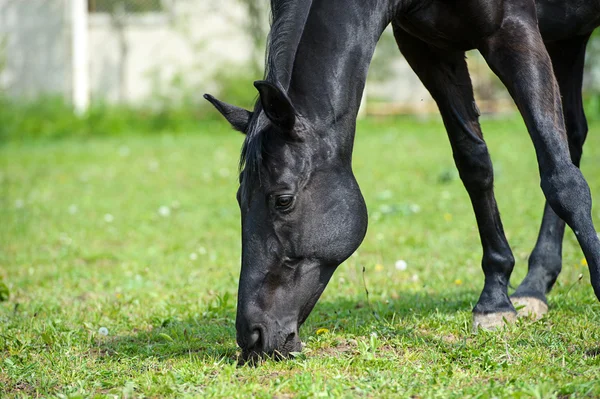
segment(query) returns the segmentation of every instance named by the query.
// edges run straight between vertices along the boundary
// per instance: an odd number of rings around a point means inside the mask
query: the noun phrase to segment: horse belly
[[[458,2],[443,0],[422,1],[421,5],[415,9],[400,13],[394,22],[406,31],[426,42],[430,43],[436,47],[463,51],[476,48],[480,40],[496,31],[501,25],[503,13],[503,0],[463,0]]]
[[[540,31],[545,41],[554,41],[589,34],[600,24],[600,0],[536,0],[537,14]]]

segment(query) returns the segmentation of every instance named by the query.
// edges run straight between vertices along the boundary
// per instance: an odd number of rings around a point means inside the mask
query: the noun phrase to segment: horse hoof
[[[543,317],[548,311],[548,305],[541,300],[534,297],[510,297],[511,301],[516,309],[518,313],[518,317],[527,317],[537,321]]]
[[[504,326],[508,323],[512,323],[516,320],[517,316],[516,312],[500,312],[496,313],[485,314],[477,313],[473,313],[473,331],[475,332],[479,329],[490,330],[494,330],[500,328]]]

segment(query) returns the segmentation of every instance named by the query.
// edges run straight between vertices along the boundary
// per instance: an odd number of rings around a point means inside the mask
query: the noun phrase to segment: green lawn
[[[482,288],[481,249],[470,202],[453,166],[450,148],[440,121],[368,120],[359,123],[353,166],[369,207],[370,227],[359,252],[340,267],[300,333],[306,346],[302,355],[285,362],[267,361],[257,367],[237,366],[234,321],[240,253],[238,208],[235,198],[238,156],[243,136],[229,130],[225,123],[208,122],[189,134],[7,143],[0,147],[0,274],[10,291],[10,300],[0,303],[0,397],[82,397],[95,396],[142,397],[308,397],[506,397],[529,398],[600,396],[600,306],[593,294],[580,250],[570,230],[565,239],[563,273],[549,298],[550,314],[539,322],[521,321],[501,331],[471,333],[471,310]],[[543,203],[532,144],[520,120],[483,122],[496,170],[496,192],[506,231],[517,261],[512,282],[516,286],[525,274],[528,255],[536,239]],[[592,124],[582,167],[596,200],[600,204],[600,124]],[[600,226],[600,205],[595,205],[594,220]],[[396,270],[397,260],[406,260],[407,270]]]

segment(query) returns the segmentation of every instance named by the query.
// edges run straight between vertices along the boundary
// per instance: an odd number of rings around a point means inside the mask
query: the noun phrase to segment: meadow
[[[306,348],[293,359],[280,362],[268,360],[255,367],[238,365],[234,323],[240,256],[239,212],[235,198],[239,152],[243,137],[222,122],[208,121],[187,132],[174,134],[132,134],[109,137],[65,137],[58,139],[9,140],[0,146],[0,343],[0,397],[225,397],[289,398],[293,397],[538,398],[600,397],[600,306],[592,291],[585,262],[571,230],[565,235],[563,271],[549,299],[550,313],[538,322],[525,319],[498,331],[471,331],[471,312],[483,285],[480,243],[470,202],[454,167],[450,147],[440,120],[393,119],[366,119],[359,123],[353,165],[369,209],[369,230],[360,250],[340,266],[300,333]],[[485,119],[482,123],[496,170],[496,193],[506,232],[517,262],[511,281],[515,288],[526,273],[528,256],[536,240],[543,204],[534,150],[523,124],[517,117],[505,119]],[[594,221],[600,227],[600,123],[592,123],[582,166],[595,198]]]

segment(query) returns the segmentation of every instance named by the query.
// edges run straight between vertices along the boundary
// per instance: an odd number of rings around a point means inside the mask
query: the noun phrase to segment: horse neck
[[[292,69],[288,93],[292,101],[301,114],[328,134],[333,130],[339,132],[340,137],[351,149],[356,118],[365,84],[369,65],[379,38],[391,18],[391,2],[383,0],[331,0],[319,1],[315,0],[307,19],[297,50]]]

